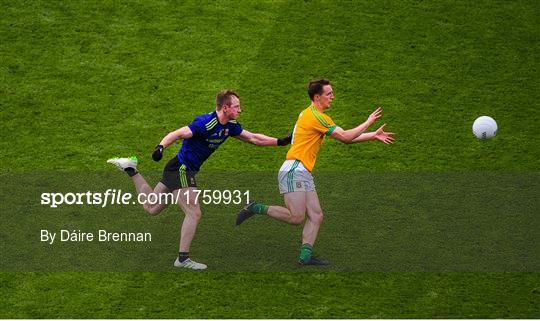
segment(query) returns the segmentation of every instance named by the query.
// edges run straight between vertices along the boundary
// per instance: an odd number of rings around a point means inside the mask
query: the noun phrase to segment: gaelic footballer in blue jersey
[[[196,183],[195,176],[206,159],[230,136],[257,145],[264,146],[289,145],[291,140],[291,135],[280,139],[260,134],[252,133],[242,128],[237,119],[241,113],[239,97],[235,92],[229,90],[219,92],[216,97],[216,107],[215,111],[196,117],[192,123],[167,134],[156,147],[152,155],[155,161],[161,160],[164,150],[176,141],[182,139],[183,143],[177,155],[167,163],[164,170],[162,179],[153,189],[136,169],[137,161],[136,157],[126,158],[114,158],[107,161],[127,173],[132,178],[138,193],[147,199],[151,198],[158,199],[160,194],[172,192],[175,199],[179,199],[179,204],[185,215],[181,229],[179,254],[175,261],[173,266],[201,270],[206,269],[207,265],[190,260],[189,249],[195,234],[198,223],[201,217],[200,207],[195,197],[196,192],[188,192],[196,189]],[[169,205],[165,202],[158,202],[157,204],[143,203],[144,209],[151,215],[157,215]]]
[[[189,139],[184,139],[181,147],[176,157],[170,160],[165,167],[161,182],[171,191],[187,187],[196,187],[195,175],[199,170],[203,163],[229,136],[239,136],[243,131],[241,125],[235,120],[230,120],[223,124],[218,120],[218,115],[217,110],[209,113],[198,116],[192,123],[187,126],[193,135]],[[162,151],[161,144],[156,149],[160,154]]]

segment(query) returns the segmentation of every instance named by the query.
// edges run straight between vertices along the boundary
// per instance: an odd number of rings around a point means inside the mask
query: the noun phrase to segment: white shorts
[[[300,191],[304,192],[315,191],[315,186],[314,181],[312,175],[303,165],[300,161],[296,160],[286,160],[281,167],[278,176],[278,184],[280,193],[283,194]]]

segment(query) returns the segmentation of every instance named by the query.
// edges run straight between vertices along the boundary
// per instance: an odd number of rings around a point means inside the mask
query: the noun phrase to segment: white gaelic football
[[[492,118],[488,116],[481,116],[474,121],[472,129],[475,136],[479,139],[489,139],[495,136],[497,132],[498,127],[496,121]]]

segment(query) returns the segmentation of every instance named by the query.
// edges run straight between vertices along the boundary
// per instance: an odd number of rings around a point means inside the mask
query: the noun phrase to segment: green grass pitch
[[[0,318],[540,318],[539,200],[540,140],[539,118],[540,5],[534,1],[305,1],[120,1],[0,1],[0,115],[1,119],[0,188],[0,254]],[[233,229],[235,206],[203,206],[203,218],[191,253],[211,266],[207,273],[176,272],[170,267],[177,247],[178,209],[172,207],[156,218],[148,218],[138,206],[100,208],[69,206],[53,210],[39,204],[40,191],[101,191],[112,187],[134,192],[128,178],[104,164],[109,156],[139,155],[141,172],[154,184],[164,163],[153,163],[149,154],[165,133],[189,123],[196,115],[212,110],[215,92],[228,87],[240,93],[243,112],[239,120],[247,130],[280,137],[290,131],[299,112],[309,104],[305,89],[308,80],[321,77],[331,79],[337,99],[328,113],[341,127],[350,128],[363,121],[376,106],[382,106],[387,129],[398,133],[392,147],[372,142],[348,146],[328,139],[324,144],[314,173],[326,219],[315,249],[335,264],[331,268],[299,270],[294,265],[301,230],[261,219]],[[198,178],[202,188],[249,188],[255,198],[281,203],[273,177],[283,160],[286,148],[259,148],[230,139],[205,164]],[[147,247],[94,244],[90,246],[48,246],[37,241],[40,228],[137,228],[154,230],[157,239]],[[470,132],[473,120],[487,114],[499,123],[498,135],[489,141],[477,141]],[[179,144],[166,151],[165,159],[172,157]]]

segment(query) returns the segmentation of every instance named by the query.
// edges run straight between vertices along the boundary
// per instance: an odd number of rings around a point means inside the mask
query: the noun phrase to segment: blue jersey
[[[243,130],[241,126],[236,120],[232,120],[223,125],[219,123],[216,111],[210,113],[201,115],[195,118],[193,122],[188,125],[194,135],[190,138],[184,140],[177,156],[179,161],[186,166],[186,170],[197,172],[208,157],[230,136],[235,136],[240,135]]]

